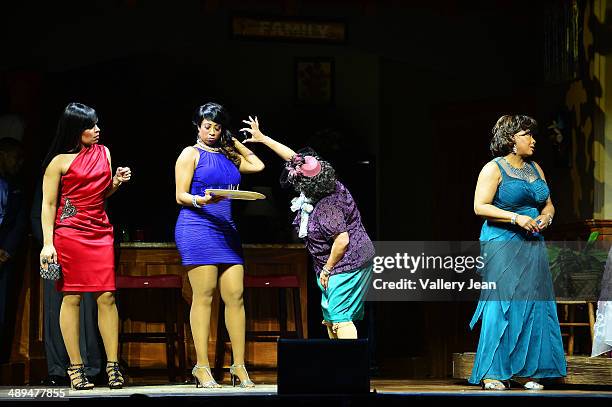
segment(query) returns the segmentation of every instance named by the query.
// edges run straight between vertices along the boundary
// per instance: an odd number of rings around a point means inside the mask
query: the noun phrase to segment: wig
[[[297,193],[302,193],[314,203],[318,202],[322,198],[334,192],[336,188],[336,176],[335,171],[329,162],[322,160],[311,148],[306,148],[301,150],[285,163],[285,167],[281,177],[281,184],[284,186],[291,185]],[[301,170],[301,166],[305,164],[305,156],[310,156],[317,159],[321,168],[317,175],[311,176],[305,175]]]

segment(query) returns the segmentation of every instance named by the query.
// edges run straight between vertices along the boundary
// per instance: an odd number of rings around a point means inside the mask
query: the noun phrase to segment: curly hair
[[[238,167],[240,165],[241,159],[239,154],[234,147],[233,136],[229,128],[231,120],[228,111],[221,105],[216,103],[210,102],[199,107],[194,114],[193,123],[196,127],[200,127],[204,119],[212,121],[221,125],[222,132],[221,136],[214,147],[218,147],[224,155]]]
[[[503,156],[510,154],[515,143],[514,139],[514,135],[522,130],[528,131],[535,134],[538,126],[536,120],[526,115],[505,115],[499,118],[492,130],[492,138],[490,144],[490,151],[494,157]]]
[[[321,169],[320,173],[313,177],[301,176],[294,177],[289,181],[297,192],[302,193],[314,203],[318,202],[322,198],[334,192],[336,188],[336,178],[335,171],[329,163],[325,161],[320,161]]]

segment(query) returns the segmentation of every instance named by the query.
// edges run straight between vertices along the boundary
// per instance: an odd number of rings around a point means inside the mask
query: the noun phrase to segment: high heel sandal
[[[230,366],[230,374],[232,382],[232,386],[235,387],[236,385],[236,379],[237,377],[240,382],[238,386],[238,387],[245,388],[250,388],[255,387],[255,385],[251,380],[244,364],[236,365],[235,366],[234,364]],[[246,380],[241,380],[239,376],[235,373],[238,368],[243,368],[246,376]]]
[[[483,390],[506,390],[507,388],[502,381],[493,379],[483,379],[481,382],[481,386]]]
[[[196,388],[221,388],[222,386],[217,383],[214,379],[209,366],[201,366],[195,365],[192,370],[192,376],[194,377],[196,384]],[[203,383],[196,375],[197,369],[204,369],[211,379]]]
[[[119,369],[119,363],[115,361],[108,361],[106,367],[106,372],[108,376],[108,385],[109,389],[122,389],[125,382],[123,375]]]
[[[94,388],[94,384],[88,380],[84,370],[84,366],[81,362],[81,364],[72,364],[68,367],[67,371],[70,381],[71,388],[74,390],[90,390]]]

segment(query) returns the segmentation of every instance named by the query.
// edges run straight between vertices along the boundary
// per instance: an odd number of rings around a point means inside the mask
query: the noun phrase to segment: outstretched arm
[[[244,143],[261,143],[267,146],[285,161],[289,161],[296,153],[291,148],[265,135],[260,131],[257,117],[253,118],[249,116],[249,120],[242,120],[251,127],[242,128],[241,131],[248,132],[252,137],[244,141]]]

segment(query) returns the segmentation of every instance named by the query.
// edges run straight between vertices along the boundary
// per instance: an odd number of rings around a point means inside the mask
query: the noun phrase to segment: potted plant
[[[551,273],[554,282],[556,297],[569,298],[577,300],[590,300],[597,299],[599,292],[601,279],[608,253],[597,248],[595,244],[600,232],[592,232],[582,250],[575,250],[567,247],[549,246],[548,251]]]

